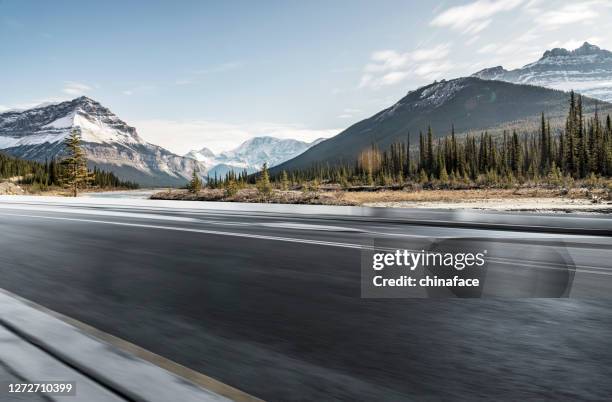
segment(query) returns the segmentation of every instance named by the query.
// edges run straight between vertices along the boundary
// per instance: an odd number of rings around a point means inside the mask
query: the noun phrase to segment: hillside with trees
[[[539,126],[540,113],[544,112],[551,123],[553,131],[563,128],[569,95],[565,92],[528,85],[520,85],[498,81],[487,81],[471,77],[433,83],[410,92],[394,105],[374,115],[351,126],[336,136],[316,145],[297,157],[271,169],[272,176],[284,170],[288,171],[308,169],[316,163],[330,166],[352,164],[358,159],[360,153],[374,144],[382,150],[389,148],[392,144],[409,140],[415,150],[419,140],[419,132],[426,133],[430,128],[435,139],[449,135],[452,126],[459,137],[468,133],[477,134],[486,131],[492,134],[502,134],[504,129],[511,133],[514,128],[520,134],[525,131],[535,129]],[[592,115],[597,107],[603,112],[609,113],[612,109],[612,105],[589,98],[583,98],[583,115]]]
[[[67,157],[59,161],[54,159],[42,162],[20,159],[4,154],[0,152],[0,181],[9,180],[24,187],[30,192],[41,192],[68,188],[73,195],[79,189],[138,189],[138,184],[121,180],[112,173],[96,168],[92,170],[87,168],[87,162],[80,146],[80,140],[77,133],[73,132],[66,140],[65,145],[68,150]]]
[[[418,143],[412,144],[408,132],[405,140],[396,142],[382,150],[376,143],[362,151],[354,163],[341,165],[316,164],[307,169],[286,172],[294,183],[311,181],[340,183],[344,185],[381,186],[400,185],[410,182],[460,187],[473,186],[509,186],[526,182],[556,184],[561,185],[564,181],[586,179],[595,180],[612,176],[612,126],[610,114],[603,119],[597,109],[592,117],[585,117],[583,98],[571,92],[564,130],[554,130],[545,114],[541,114],[539,131],[519,134],[516,130],[495,135],[485,132],[478,135],[467,134],[459,138],[451,126],[451,136],[436,139],[431,127],[424,133],[419,133]],[[281,173],[274,176],[277,181],[282,177]]]

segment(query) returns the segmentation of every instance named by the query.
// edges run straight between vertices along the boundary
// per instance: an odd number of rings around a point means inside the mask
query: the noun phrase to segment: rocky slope
[[[475,73],[474,77],[490,80],[498,80],[522,84],[528,84],[563,90],[573,90],[588,96],[605,101],[612,101],[612,52],[600,48],[586,42],[580,47],[571,51],[561,48],[557,48],[546,51],[540,59],[521,68],[511,70],[507,70],[500,66],[485,69]]]
[[[190,179],[193,169],[200,164],[192,159],[174,154],[163,148],[145,141],[138,135],[135,128],[128,125],[108,109],[92,99],[85,97],[80,97],[69,101],[46,105],[23,111],[9,111],[0,114],[0,149],[9,154],[22,158],[42,161],[62,157],[64,151],[63,140],[75,128],[80,131],[89,164],[113,172],[120,178],[137,182],[145,186],[154,186],[181,185]]]

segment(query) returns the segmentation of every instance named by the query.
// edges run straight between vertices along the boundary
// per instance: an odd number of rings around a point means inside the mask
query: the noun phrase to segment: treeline
[[[206,187],[212,189],[224,189],[226,196],[232,196],[236,194],[238,190],[245,188],[250,184],[255,184],[259,192],[264,195],[269,195],[272,191],[272,185],[267,165],[265,162],[261,171],[257,174],[249,175],[246,169],[241,172],[237,173],[231,170],[221,179],[216,173],[213,177],[207,175]],[[187,187],[189,191],[196,193],[201,189],[202,184],[196,172],[194,172],[191,180]],[[289,188],[289,182],[286,173],[283,172],[280,179],[280,188],[286,190]]]
[[[7,179],[14,178],[20,184],[31,185],[34,189],[41,190],[46,190],[54,186],[63,186],[62,178],[65,177],[64,170],[67,168],[55,160],[48,161],[44,163],[16,158],[0,153],[0,179]],[[104,171],[94,167],[94,169],[89,171],[89,184],[91,187],[104,188],[117,188],[134,189],[138,188],[138,184],[133,182],[121,180],[111,172]]]
[[[494,137],[486,132],[478,136],[468,135],[458,139],[452,127],[450,136],[435,140],[430,127],[425,135],[420,132],[419,141],[412,149],[408,135],[405,142],[399,142],[382,151],[375,145],[361,153],[354,164],[337,166],[319,165],[307,169],[281,173],[272,178],[279,183],[287,176],[292,183],[302,183],[310,181],[339,183],[344,186],[357,185],[380,185],[403,184],[409,182],[449,184],[456,183],[469,183],[491,185],[531,181],[536,182],[545,181],[560,184],[562,180],[569,180],[612,176],[612,124],[609,114],[603,121],[596,111],[593,117],[587,118],[583,115],[582,98],[572,92],[565,127],[552,133],[550,122],[542,113],[539,131],[535,133],[520,134],[513,130]]]
[[[212,176],[208,175],[206,182],[207,187],[212,189],[219,188],[225,188],[229,185],[236,185],[240,187],[246,186],[247,183],[255,183],[254,179],[250,178],[248,173],[246,169],[241,172],[237,173],[232,170],[226,173],[226,175],[222,177],[218,177],[216,173]]]

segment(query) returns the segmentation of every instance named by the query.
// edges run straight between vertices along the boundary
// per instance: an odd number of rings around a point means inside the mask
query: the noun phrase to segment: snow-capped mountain
[[[42,161],[46,159],[61,157],[64,151],[63,139],[75,128],[80,131],[89,164],[113,172],[123,179],[135,181],[145,185],[180,185],[190,178],[194,167],[200,165],[192,159],[176,155],[161,147],[145,142],[137,133],[134,127],[129,126],[109,110],[97,102],[87,97],[80,97],[70,101],[45,105],[22,111],[8,111],[0,114],[0,149],[17,157]]]
[[[530,84],[568,91],[572,89],[582,94],[608,102],[612,101],[612,52],[586,42],[580,47],[571,51],[561,48],[557,48],[546,51],[538,61],[528,64],[523,67],[509,71],[500,66],[484,69],[472,75],[476,77],[489,80],[498,80],[521,84]]]
[[[263,164],[267,163],[269,167],[275,166],[299,155],[308,149],[324,140],[323,138],[314,141],[310,143],[292,139],[283,139],[267,136],[250,138],[235,149],[229,151],[223,152],[217,155],[207,148],[191,151],[184,156],[195,159],[206,165],[206,173],[211,176],[217,175],[221,177],[231,170],[239,172],[245,168],[249,174],[260,170]]]
[[[205,167],[210,167],[217,163],[215,154],[208,148],[205,147],[199,150],[192,150],[183,156],[194,159],[202,163]]]
[[[521,85],[497,80],[493,81],[472,77],[462,77],[457,79],[437,81],[413,90],[394,104],[368,118],[354,124],[335,136],[307,150],[298,156],[272,168],[270,174],[276,174],[283,170],[289,171],[307,169],[317,165],[353,165],[360,153],[371,148],[374,143],[381,149],[385,149],[399,142],[405,143],[409,138],[411,146],[418,146],[421,133],[426,133],[430,127],[435,137],[449,136],[453,127],[457,135],[472,133],[477,135],[483,132],[498,133],[515,128],[523,131],[527,126],[537,130],[543,112],[554,123],[564,124],[569,104],[569,93],[534,85]],[[603,116],[612,110],[612,104],[585,97],[583,101],[583,111],[592,114],[597,107]]]

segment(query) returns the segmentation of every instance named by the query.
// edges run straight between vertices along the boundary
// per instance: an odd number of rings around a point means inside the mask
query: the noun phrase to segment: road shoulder
[[[63,369],[65,376],[78,379],[77,389],[79,393],[101,389],[112,396],[130,400],[161,401],[175,400],[188,401],[253,401],[257,399],[245,393],[118,338],[112,336],[19,297],[0,288],[0,342],[6,345],[12,345],[12,349],[3,347],[0,353],[0,360],[28,381],[42,381],[51,378],[40,369],[47,368]],[[17,358],[24,353],[28,353],[28,359]]]

